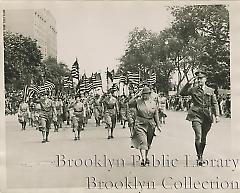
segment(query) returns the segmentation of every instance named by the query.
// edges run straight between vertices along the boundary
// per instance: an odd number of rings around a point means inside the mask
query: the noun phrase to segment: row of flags
[[[114,71],[109,72],[107,69],[107,79],[109,78],[113,83],[115,79],[122,83],[126,84],[132,84],[137,85],[141,84],[141,83],[154,85],[155,84],[157,79],[155,71],[152,71],[149,76],[146,80],[142,80],[139,72],[135,73],[128,71],[126,75],[114,75]]]
[[[78,84],[76,88],[78,92],[89,92],[93,89],[97,88],[102,87],[102,81],[101,74],[99,73],[92,74],[92,76],[88,78],[87,77],[85,73],[84,73],[82,77],[80,79],[79,72],[79,65],[77,59],[76,60],[72,66],[70,77],[65,77],[66,81],[64,81],[64,88],[73,88],[73,78],[77,79],[78,80]],[[109,71],[107,67],[106,77],[108,86],[110,79],[111,83],[115,82],[124,83],[122,84],[129,85],[127,84],[134,85],[149,84],[154,85],[156,82],[156,72],[151,70],[149,76],[146,80],[142,81],[141,79],[140,72],[130,72],[130,71],[125,75],[115,74],[114,71],[115,70]],[[115,83],[110,88],[114,90],[118,90],[118,85]]]
[[[76,90],[77,93],[82,92],[89,92],[96,89],[101,88],[102,88],[102,78],[100,73],[92,73],[91,77],[87,77],[85,73],[80,78],[79,71],[79,65],[77,59],[76,60],[72,66],[71,72],[69,76],[65,76],[63,79],[63,88],[68,89],[74,89],[74,83],[73,79],[77,79],[78,81],[77,86],[75,86]],[[118,91],[121,82],[125,85],[138,85],[136,86],[141,87],[145,84],[149,84],[154,85],[156,82],[156,75],[155,71],[151,71],[147,80],[141,80],[140,72],[132,72],[128,71],[125,75],[116,74],[115,75],[114,70],[110,71],[107,68],[106,76],[107,74],[107,83],[108,85],[110,80],[112,86],[107,88],[112,90],[114,91]],[[52,82],[48,81],[47,81],[41,86],[35,86],[31,85],[29,86],[25,86],[24,91],[24,99],[27,100],[27,99],[32,97],[35,93],[39,94],[39,93],[47,91],[52,91],[55,87],[55,86]]]

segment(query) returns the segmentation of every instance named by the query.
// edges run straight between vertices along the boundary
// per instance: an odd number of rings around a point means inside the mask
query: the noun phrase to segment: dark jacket
[[[188,83],[181,89],[180,94],[182,96],[191,96],[192,98],[192,105],[188,112],[186,119],[190,121],[193,121],[197,119],[206,119],[210,122],[212,123],[213,121],[213,115],[218,116],[219,116],[219,110],[217,101],[216,96],[214,93],[214,89],[213,89],[209,87],[205,86],[204,90],[199,87],[192,87],[192,85]]]

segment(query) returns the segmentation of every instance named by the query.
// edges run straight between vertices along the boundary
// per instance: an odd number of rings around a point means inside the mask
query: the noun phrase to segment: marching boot
[[[125,126],[126,122],[127,121],[124,121],[123,126],[123,128],[127,128]]]
[[[150,162],[148,158],[146,158],[145,165],[149,166],[150,164]]]
[[[205,147],[206,144],[205,143],[201,143],[200,146],[200,153],[203,154]]]
[[[202,155],[200,154],[196,156],[198,157],[197,163],[197,166],[202,166],[203,164]]]
[[[197,166],[202,166],[202,161],[201,148],[201,144],[196,142],[195,141],[195,146],[197,154]]]
[[[26,126],[26,122],[24,120],[23,125],[23,130],[25,130]]]
[[[111,129],[111,138],[115,138],[113,136],[113,132],[114,128],[112,126]]]
[[[206,144],[205,143],[201,143],[200,146],[201,147],[200,152],[202,164],[206,163],[203,161],[203,154],[205,147]]]
[[[107,126],[108,134],[108,138],[106,139],[110,139],[111,138],[110,134],[110,130]]]
[[[56,124],[54,121],[54,132],[57,132],[58,130],[57,122]]]
[[[50,131],[46,131],[46,142],[49,142],[48,138],[49,132]]]
[[[46,142],[45,137],[45,131],[42,130],[42,136],[43,138],[42,143],[45,143]]]

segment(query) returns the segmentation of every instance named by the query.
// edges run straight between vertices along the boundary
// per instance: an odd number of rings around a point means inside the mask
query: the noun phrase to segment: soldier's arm
[[[192,87],[193,83],[195,79],[195,77],[192,77],[181,90],[179,94],[182,96],[186,96],[191,95]]]
[[[179,94],[182,96],[186,96],[191,95],[191,89],[192,91],[191,87],[192,89],[192,83],[188,82],[189,83],[185,83],[187,84],[180,90]]]

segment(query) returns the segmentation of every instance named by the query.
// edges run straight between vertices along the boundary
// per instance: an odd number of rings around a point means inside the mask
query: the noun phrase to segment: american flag
[[[147,82],[149,85],[152,85],[156,83],[156,75],[155,71],[152,71],[151,74],[150,74],[148,79]]]
[[[78,84],[77,88],[78,92],[89,92],[91,91],[93,86],[92,87],[92,82],[88,79],[90,78],[87,78],[86,74],[84,74]]]
[[[38,86],[39,92],[40,93],[47,91],[52,91],[55,87],[55,86],[52,82],[48,81],[45,81],[44,85],[40,86]]]
[[[83,79],[80,79],[76,88],[78,94],[79,93],[84,93],[85,91],[85,85]]]
[[[91,80],[92,78],[93,89],[95,89],[99,87],[103,87],[102,86],[101,74],[99,73],[94,73],[96,74],[92,74]]]
[[[125,83],[123,84],[127,84],[127,80],[126,76],[122,75],[120,77],[120,82]]]
[[[113,79],[115,80],[119,80],[120,79],[120,75],[116,75],[118,74],[114,75]]]
[[[68,88],[73,89],[73,81],[71,77],[72,76],[65,76],[63,80],[63,86],[64,88]]]
[[[32,85],[30,86],[26,85],[24,88],[23,94],[23,98],[26,103],[29,99],[29,98],[34,97],[32,96],[36,93],[39,93],[39,90],[37,86]]]
[[[79,80],[79,65],[77,59],[76,60],[72,66],[71,74],[72,78],[75,78]]]
[[[85,86],[85,90],[86,92],[90,92],[92,89],[92,81],[88,78],[87,78],[86,74],[84,74],[83,78]]]
[[[140,82],[140,77],[139,73],[133,73],[128,71],[128,82],[132,84],[137,84],[137,86]]]

